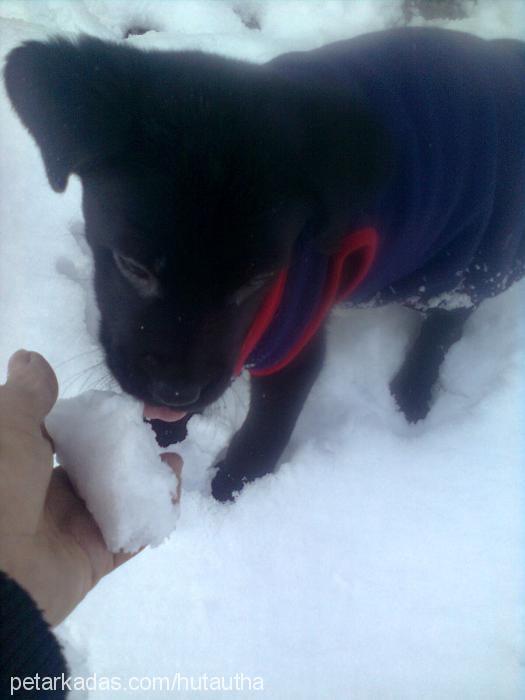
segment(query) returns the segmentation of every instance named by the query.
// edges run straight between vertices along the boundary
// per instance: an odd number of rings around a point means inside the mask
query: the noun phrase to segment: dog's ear
[[[69,175],[73,172],[80,174],[97,162],[122,150],[132,137],[135,120],[126,95],[130,89],[130,71],[122,59],[127,48],[109,44],[92,37],[82,36],[75,44],[58,36],[45,43],[34,41],[27,42],[11,51],[7,57],[4,74],[7,93],[19,117],[35,139],[41,151],[50,185],[57,192],[64,192]]]
[[[350,226],[361,224],[366,216],[367,206],[392,171],[393,153],[389,136],[385,130],[357,100],[349,100],[347,96],[328,94],[308,95],[304,116],[302,164],[305,176],[314,194],[321,214],[316,236],[319,249],[325,252],[331,252]]]

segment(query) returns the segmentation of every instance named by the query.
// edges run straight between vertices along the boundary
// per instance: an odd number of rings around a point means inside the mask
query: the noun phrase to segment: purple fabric
[[[377,304],[394,301],[424,307],[439,295],[456,291],[468,306],[500,292],[524,274],[525,264],[525,43],[513,40],[484,40],[464,33],[433,28],[408,28],[366,34],[312,51],[288,53],[269,62],[274,70],[308,89],[316,81],[346,91],[349,96],[358,96],[368,109],[389,131],[395,151],[394,174],[358,222],[349,222],[349,227],[374,226],[381,238],[380,249],[372,270],[351,299],[351,303],[370,302]]]
[[[363,100],[368,109],[389,131],[395,151],[394,173],[359,221],[348,222],[347,231],[371,225],[380,236],[379,252],[368,275],[348,301],[352,304],[378,305],[396,301],[423,310],[432,306],[470,306],[500,292],[525,273],[525,43],[512,40],[488,41],[463,33],[432,28],[405,28],[371,33],[311,51],[290,53],[275,58],[266,65],[307,89],[318,80],[325,90],[331,85]],[[308,324],[322,295],[327,273],[327,259],[315,253],[309,240],[300,243],[293,260],[282,303],[269,329],[249,357],[247,365],[261,370],[270,367],[285,357]]]
[[[328,258],[315,251],[311,240],[298,243],[290,266],[281,304],[271,324],[245,363],[248,368],[261,370],[273,365],[283,358],[301,336],[322,297],[328,269]]]

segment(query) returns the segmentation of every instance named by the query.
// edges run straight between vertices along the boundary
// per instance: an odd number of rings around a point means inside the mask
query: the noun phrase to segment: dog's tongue
[[[143,414],[145,418],[149,420],[154,419],[158,419],[167,422],[175,422],[183,418],[187,413],[183,411],[179,411],[165,407],[154,406],[146,403],[144,405],[144,410]]]

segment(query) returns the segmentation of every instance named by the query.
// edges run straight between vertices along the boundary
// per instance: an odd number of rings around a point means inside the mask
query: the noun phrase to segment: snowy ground
[[[265,691],[173,691],[169,697],[264,697],[273,700],[517,700],[523,696],[524,492],[524,332],[522,317],[524,283],[479,309],[445,362],[436,404],[425,422],[409,427],[394,407],[386,385],[399,365],[414,326],[410,312],[397,308],[336,314],[331,323],[328,363],[306,406],[279,472],[247,488],[235,506],[219,506],[208,496],[209,465],[242,418],[247,388],[242,383],[206,418],[194,419],[184,451],[186,459],[182,514],[176,534],[160,548],[146,551],[99,585],[60,629],[75,674],[130,678],[182,675],[198,686],[200,676],[260,676]],[[0,365],[19,347],[39,350],[55,365],[65,397],[109,383],[92,335],[96,322],[89,294],[90,261],[81,242],[80,184],[72,179],[65,195],[57,196],[48,187],[37,149],[16,120],[2,92],[0,107],[0,329]],[[197,47],[261,61],[293,47],[307,48],[403,22],[402,0],[255,2],[214,1],[174,2],[97,0],[22,2],[3,0],[0,6],[1,55],[24,39],[82,31],[118,40],[132,24],[150,26],[160,31],[130,38],[135,45],[165,48]],[[435,20],[435,24],[471,31],[486,37],[519,36],[525,26],[525,2],[479,0],[465,5],[467,16],[459,21]],[[90,692],[89,699],[169,696],[162,692],[113,692]],[[426,23],[415,11],[412,22]]]

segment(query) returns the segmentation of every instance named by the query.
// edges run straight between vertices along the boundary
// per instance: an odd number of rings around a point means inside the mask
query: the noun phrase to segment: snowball
[[[141,404],[128,396],[102,391],[89,391],[74,398],[60,400],[46,419],[46,427],[55,444],[58,463],[65,468],[75,488],[86,504],[100,528],[108,548],[113,552],[120,551],[133,552],[146,545],[158,545],[174,530],[180,508],[171,501],[177,489],[177,476],[159,457],[164,450],[158,446],[151,426],[143,421]]]

